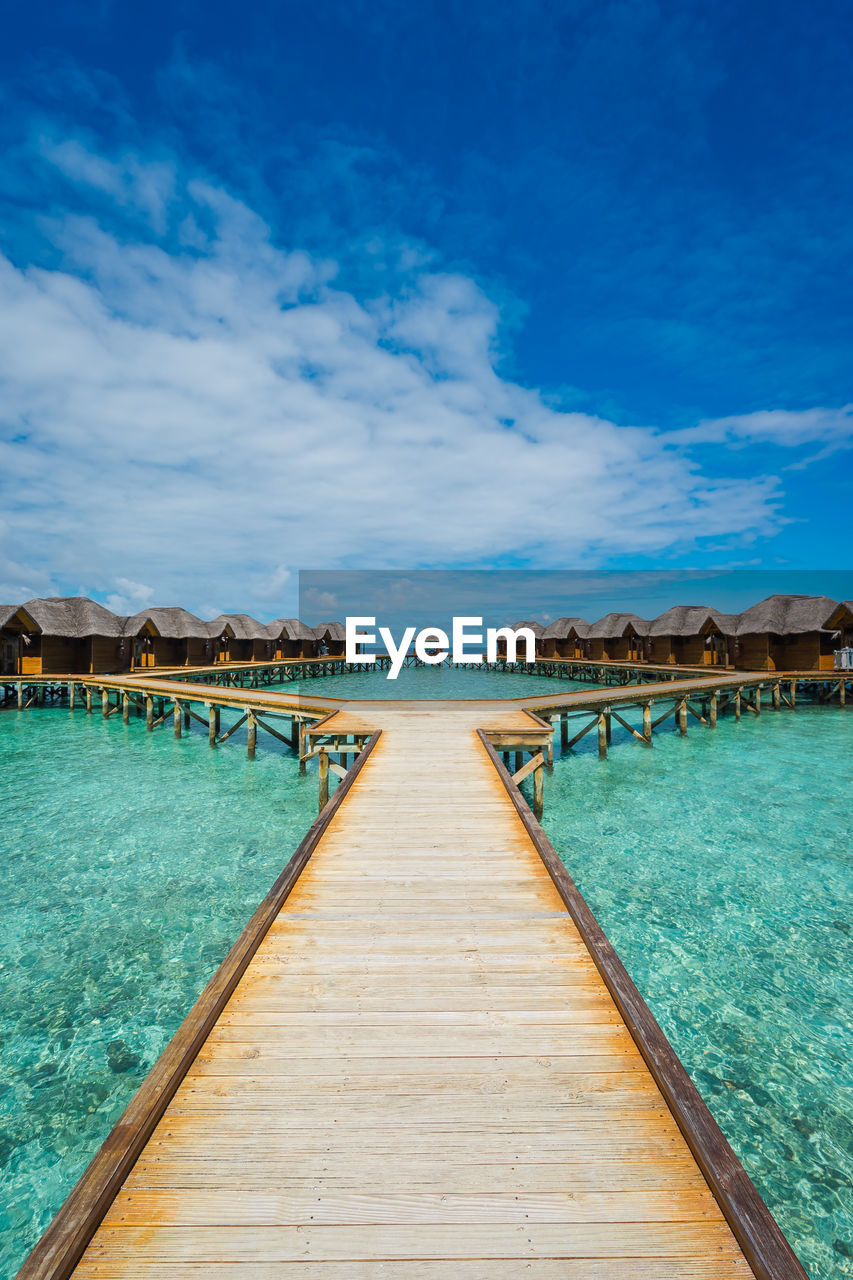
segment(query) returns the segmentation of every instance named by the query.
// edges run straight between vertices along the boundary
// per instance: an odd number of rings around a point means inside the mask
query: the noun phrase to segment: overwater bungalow
[[[313,634],[318,645],[318,654],[323,656],[338,657],[344,657],[346,640],[344,624],[337,622],[319,624],[313,628]]]
[[[541,647],[543,645],[546,628],[543,624],[533,620],[521,620],[507,625],[514,631],[525,627],[533,632],[535,640],[535,651],[536,657],[544,656]],[[497,655],[499,660],[505,661],[507,657],[507,649],[505,640],[500,636],[497,641]],[[523,643],[517,647],[517,654],[518,660],[523,660],[526,655],[526,649]]]
[[[52,597],[29,600],[15,612],[19,623],[26,617],[34,624],[34,630],[19,632],[19,672],[26,675],[67,673],[76,674],[118,672],[127,668],[128,647],[122,631],[122,620],[98,603],[86,597]],[[7,629],[14,623],[11,617],[7,622]]]
[[[268,625],[266,629],[272,644],[272,658],[276,660],[297,660],[315,657],[318,647],[318,642],[313,630],[298,619],[276,619]]]
[[[10,605],[0,605],[0,675],[22,675],[22,656],[25,650],[31,643],[31,638],[39,631],[35,621],[22,606]]]
[[[626,661],[636,662],[643,661],[645,656],[644,642],[649,630],[649,622],[632,613],[611,613],[590,625],[587,635],[588,657],[593,660]]]
[[[585,643],[589,630],[589,624],[581,617],[563,617],[553,622],[546,627],[537,647],[542,658],[581,659],[585,657]]]
[[[247,614],[222,614],[207,624],[212,639],[219,641],[215,660],[219,662],[236,662],[269,661],[273,655],[273,643],[267,627]]]
[[[123,631],[130,645],[129,664],[133,669],[137,668],[209,665],[215,661],[222,636],[229,637],[230,625],[211,632],[211,625],[181,607],[158,607],[136,613],[125,621]]]
[[[836,610],[836,602],[825,596],[772,595],[739,615],[737,626],[736,667],[749,670],[789,670],[793,671],[832,670],[834,663],[834,649],[839,647],[833,629],[828,625]]]
[[[646,645],[647,660],[655,664],[700,665],[727,667],[734,666],[737,615],[724,614],[706,606],[673,606],[650,623]]]

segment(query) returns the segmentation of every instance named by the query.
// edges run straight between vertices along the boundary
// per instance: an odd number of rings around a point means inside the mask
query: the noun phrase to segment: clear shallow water
[[[388,679],[384,671],[356,672],[311,678],[303,681],[285,682],[278,687],[318,696],[379,700],[392,699],[478,699],[540,696],[567,690],[595,688],[589,683],[517,672],[494,672],[475,667],[468,668],[438,665],[403,668],[395,680]]]
[[[594,731],[546,778],[544,827],[728,1138],[814,1280],[853,1275],[853,852],[851,848],[851,796],[853,792],[853,712],[800,706],[796,713],[767,711],[759,721],[721,719],[715,732],[693,723],[686,738],[657,731],[650,751],[615,727],[609,759],[599,762]]]
[[[0,830],[0,1165],[3,1193],[0,1215],[0,1278],[12,1277],[317,814],[317,774],[299,777],[296,759],[271,736],[260,732],[256,761],[246,760],[244,729],[215,752],[208,748],[206,729],[196,724],[177,742],[169,726],[147,735],[143,720],[103,719],[80,711],[30,709],[0,712],[0,792],[3,820]]]

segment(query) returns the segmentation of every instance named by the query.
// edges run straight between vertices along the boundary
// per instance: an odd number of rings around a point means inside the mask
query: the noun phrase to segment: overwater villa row
[[[345,631],[340,621],[310,627],[298,619],[276,619],[266,625],[246,614],[222,614],[208,622],[179,607],[150,608],[124,618],[86,597],[32,599],[20,605],[0,606],[0,676],[103,673],[119,673],[154,667],[208,667],[216,664],[293,661],[344,655]],[[674,606],[651,621],[632,613],[611,613],[591,624],[580,617],[563,617],[547,625],[529,619],[511,625],[533,629],[538,660],[602,661],[774,671],[830,671],[838,664],[837,653],[853,645],[853,601],[836,602],[825,596],[773,595],[739,614],[726,614],[706,606]]]

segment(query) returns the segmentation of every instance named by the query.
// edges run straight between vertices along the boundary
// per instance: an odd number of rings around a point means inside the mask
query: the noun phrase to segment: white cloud
[[[739,444],[768,443],[790,447],[818,443],[833,445],[849,444],[853,436],[853,405],[849,404],[836,409],[816,408],[801,411],[767,410],[703,421],[694,427],[672,433],[670,437],[684,444]]]
[[[500,315],[496,306],[469,278],[424,269],[422,256],[397,294],[364,301],[334,286],[335,264],[274,246],[262,219],[226,192],[200,180],[178,187],[171,165],[105,161],[76,144],[52,144],[51,158],[69,178],[147,211],[154,227],[162,227],[172,202],[178,245],[170,252],[142,238],[121,238],[91,218],[68,214],[44,225],[64,256],[62,270],[22,269],[0,256],[1,473],[5,476],[10,555],[63,582],[83,578],[118,603],[228,599],[227,608],[245,607],[247,594],[270,602],[270,617],[290,587],[286,567],[465,565],[521,554],[542,567],[595,565],[614,553],[663,555],[708,539],[743,542],[779,528],[780,482],[771,476],[726,480],[703,474],[688,450],[695,444],[746,438],[796,443],[833,438],[851,410],[735,417],[669,434],[551,408],[539,393],[499,376]]]
[[[132,615],[154,604],[155,588],[119,576],[115,581],[115,587],[119,589],[107,595],[104,601],[106,607],[119,615]]]

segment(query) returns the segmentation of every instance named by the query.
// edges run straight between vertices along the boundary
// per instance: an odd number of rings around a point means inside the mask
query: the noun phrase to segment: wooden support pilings
[[[541,765],[533,771],[533,785],[534,789],[533,802],[533,811],[537,821],[541,820],[543,814],[544,802],[544,769]]]
[[[121,700],[122,710],[122,720],[125,725],[129,724],[130,712],[130,701],[129,694],[125,691],[123,691]]]
[[[646,740],[643,734],[638,731],[620,715],[616,712],[612,711],[612,716],[633,736],[640,741],[645,742]]]
[[[710,699],[709,706],[708,720],[710,728],[715,728],[717,724],[718,709],[719,691],[715,690]]]
[[[781,710],[781,685],[779,681],[773,683],[772,692],[772,703],[774,710]]]
[[[754,690],[754,702],[753,709],[756,715],[761,715],[761,686],[756,686]]]
[[[796,680],[791,680],[789,693],[790,699],[790,704],[793,709],[796,705]]]
[[[742,696],[742,689],[738,688],[735,692],[734,698],[735,710],[735,717],[736,721],[740,721],[742,712],[741,710]]]
[[[598,750],[599,758],[605,759],[607,755],[607,732],[606,717],[603,712],[598,715]]]
[[[642,713],[643,717],[643,724],[642,735],[647,744],[651,746],[652,738],[651,703],[648,702],[643,705]]]
[[[324,809],[329,800],[329,756],[322,747],[319,752],[318,763],[319,791],[318,802],[320,813]]]
[[[522,768],[523,758],[523,751],[515,751],[515,757],[514,770],[516,774]]]
[[[247,713],[244,713],[233,726],[218,738],[217,745],[225,742],[238,730],[247,719]]]
[[[19,681],[17,684],[17,706],[19,710],[24,709],[24,688],[23,683]]]
[[[145,697],[146,721],[146,729],[149,733],[153,730],[154,710],[154,702],[153,698],[150,694],[146,694]]]
[[[216,747],[217,732],[216,715],[217,708],[214,708],[212,704],[207,704],[208,708],[208,734],[210,747]]]
[[[605,710],[605,723],[607,744],[610,745],[612,738],[612,724],[611,719],[612,713],[609,708]]]
[[[75,709],[76,695],[76,684],[72,681],[68,683],[68,696],[69,710],[73,711]]]
[[[561,745],[561,752],[567,751],[568,747],[568,716],[564,713],[560,719]]]
[[[101,688],[101,698],[102,716],[104,719],[108,718],[110,706],[109,697],[109,690],[106,688]]]
[[[839,684],[839,703],[843,708],[846,704],[846,681],[842,678]]]
[[[185,704],[183,708],[183,722],[184,728],[189,729],[190,723],[191,713],[189,707]]]
[[[305,760],[307,743],[306,742],[306,727],[304,721],[300,721],[298,729],[299,774],[305,774],[306,770],[306,765]]]
[[[257,737],[257,721],[254,712],[248,709],[246,713],[248,722],[247,731],[248,753],[248,757],[251,761],[255,758]]]
[[[687,730],[687,707],[688,709],[687,697],[680,699],[677,709],[677,720],[679,732],[681,736],[686,736]]]
[[[182,717],[181,713],[182,709],[180,703],[176,698],[173,708],[174,736],[179,739],[182,735]]]
[[[86,685],[85,692],[85,706],[86,714],[92,714],[92,689],[90,685]]]

